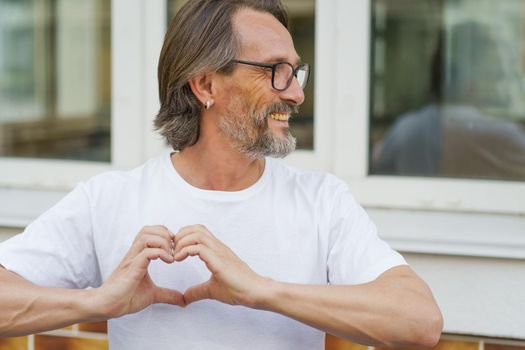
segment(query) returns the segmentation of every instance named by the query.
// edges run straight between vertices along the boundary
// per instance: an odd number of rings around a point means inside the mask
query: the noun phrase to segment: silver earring
[[[208,99],[205,103],[205,109],[209,109],[211,105],[209,100]]]

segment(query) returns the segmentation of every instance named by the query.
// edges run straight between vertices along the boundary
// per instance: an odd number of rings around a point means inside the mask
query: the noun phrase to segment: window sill
[[[35,190],[8,188],[4,188],[0,187],[0,226],[16,228],[22,228],[26,226],[34,220],[41,214],[60,200],[67,192],[61,191],[39,190]]]
[[[379,235],[384,239],[395,249],[401,252],[466,256],[488,257],[492,258],[525,259],[525,216],[519,216],[492,214],[416,211],[393,209],[367,208],[367,212],[378,227]]]

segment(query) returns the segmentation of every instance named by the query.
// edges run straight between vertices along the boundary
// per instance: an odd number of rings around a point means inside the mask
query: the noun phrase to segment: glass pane
[[[289,12],[292,34],[296,50],[301,57],[302,61],[310,64],[310,66],[315,67],[315,0],[282,0]],[[297,149],[313,149],[314,135],[314,89],[315,81],[313,69],[311,67],[312,71],[310,75],[308,84],[305,89],[305,101],[300,109],[300,113],[290,120],[292,133],[297,139]],[[171,19],[187,0],[168,0],[168,14]]]
[[[370,140],[370,174],[496,179],[524,181],[525,175],[525,0],[372,0],[372,46]]]
[[[111,56],[110,0],[0,0],[0,156],[86,160],[110,162]]]

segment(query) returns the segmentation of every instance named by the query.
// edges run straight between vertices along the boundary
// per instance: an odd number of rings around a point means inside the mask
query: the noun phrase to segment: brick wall
[[[94,323],[75,325],[62,329],[24,337],[0,339],[0,350],[108,350],[107,329],[106,321],[99,323]]]
[[[64,329],[47,332],[40,334],[23,337],[0,339],[0,350],[108,350],[107,331],[107,327],[105,322],[97,323],[83,324],[71,326]],[[525,350],[525,341],[484,338],[452,335],[444,334],[440,342],[433,350]],[[329,335],[326,336],[326,350],[389,350],[389,349],[364,346]]]
[[[437,346],[434,347],[433,350],[525,350],[525,341],[524,341],[484,338],[478,337],[451,335],[452,334],[443,334],[440,341]],[[326,336],[326,350],[390,350],[385,348],[377,348],[365,346],[358,344],[329,335]],[[411,350],[409,349],[400,349],[403,350]]]

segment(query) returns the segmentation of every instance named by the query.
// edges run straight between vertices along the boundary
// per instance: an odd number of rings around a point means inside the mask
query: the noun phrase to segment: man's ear
[[[212,74],[203,74],[195,77],[189,80],[189,85],[193,93],[202,104],[207,108],[214,104],[213,92],[212,87],[213,89],[213,83]]]

